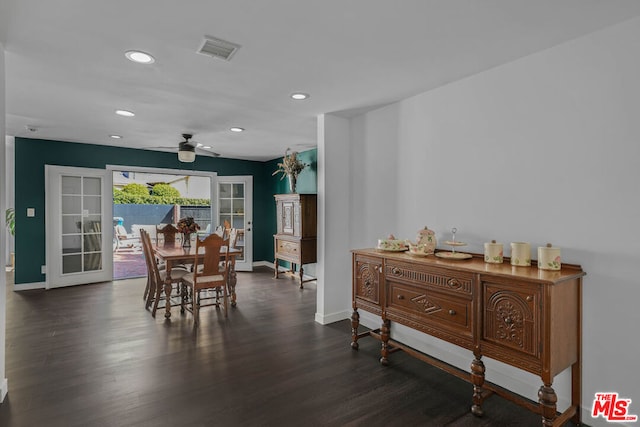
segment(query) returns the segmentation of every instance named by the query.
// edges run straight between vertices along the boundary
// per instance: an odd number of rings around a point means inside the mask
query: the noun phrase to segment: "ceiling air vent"
[[[198,53],[222,59],[229,61],[235,53],[240,47],[240,45],[219,39],[207,36],[206,35],[203,43],[198,51]]]

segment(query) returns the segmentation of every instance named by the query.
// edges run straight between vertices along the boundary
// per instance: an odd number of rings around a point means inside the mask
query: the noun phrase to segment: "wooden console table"
[[[542,415],[542,426],[560,426],[570,420],[579,425],[581,416],[581,334],[582,278],[585,274],[580,266],[563,264],[560,271],[539,271],[534,261],[532,267],[512,267],[508,260],[501,264],[486,264],[480,255],[468,260],[445,260],[434,256],[417,257],[401,252],[386,252],[374,249],[352,250],[353,285],[352,348],[358,350],[358,338],[373,336],[381,341],[381,364],[388,365],[390,352],[399,349],[473,383],[472,414],[483,416],[482,402],[494,392]],[[391,321],[401,324],[470,350],[475,356],[468,373],[389,338]],[[542,384],[538,392],[539,404],[535,404],[520,396],[485,380],[485,368],[482,355],[540,376]],[[571,406],[561,414],[557,414],[557,395],[552,387],[554,376],[571,366]],[[358,308],[382,316],[381,329],[358,333],[359,321]]]

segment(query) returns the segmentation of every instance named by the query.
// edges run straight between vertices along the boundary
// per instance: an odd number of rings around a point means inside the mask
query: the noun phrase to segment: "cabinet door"
[[[536,357],[540,355],[540,349],[541,337],[540,333],[541,311],[541,293],[539,285],[533,284],[523,284],[513,285],[483,282],[483,330],[482,339],[506,350],[512,349]]]
[[[381,304],[380,297],[382,274],[382,260],[360,257],[356,257],[354,264],[353,281],[353,294],[354,302],[359,306],[370,310],[377,313],[381,313]]]
[[[295,207],[296,203],[289,201],[281,201],[282,207],[282,211],[280,220],[281,224],[282,234],[287,234],[294,235],[294,229]]]

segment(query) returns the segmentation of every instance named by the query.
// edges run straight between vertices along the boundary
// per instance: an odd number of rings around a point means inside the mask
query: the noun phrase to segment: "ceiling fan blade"
[[[213,157],[219,157],[221,156],[219,153],[211,151],[198,147],[196,147],[196,152],[197,150],[198,154],[207,155]]]
[[[169,150],[175,152],[179,150],[181,146],[182,147],[187,145],[194,148],[196,152],[200,155],[205,155],[211,157],[218,157],[222,156],[219,153],[211,151],[209,148],[203,148],[203,144],[201,144],[195,141],[191,140],[192,136],[191,134],[182,134],[184,141],[179,142],[176,146],[161,146],[149,147],[149,149],[165,150]]]

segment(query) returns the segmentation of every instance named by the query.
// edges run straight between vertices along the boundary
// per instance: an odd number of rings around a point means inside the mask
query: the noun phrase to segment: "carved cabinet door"
[[[376,306],[381,306],[380,296],[382,269],[382,260],[377,259],[357,257],[354,264],[354,284],[353,294],[355,299],[367,302]]]
[[[526,285],[520,284],[516,285],[482,282],[483,291],[482,320],[482,340],[494,344],[498,347],[508,351],[513,350],[535,357],[539,357],[541,352],[541,335],[540,326],[542,301],[540,286],[534,283]]]

